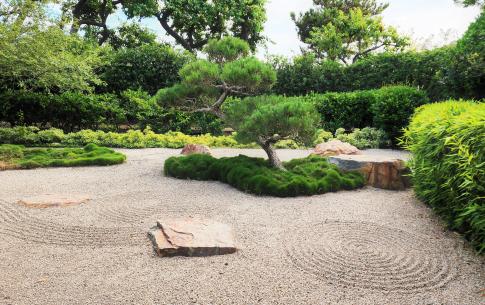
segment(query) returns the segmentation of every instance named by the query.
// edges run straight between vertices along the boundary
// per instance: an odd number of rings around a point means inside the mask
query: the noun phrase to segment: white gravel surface
[[[167,157],[178,154],[180,150],[158,149],[122,150],[129,157],[126,164],[107,167],[58,168],[0,172],[0,304],[438,304],[463,305],[484,304],[485,272],[484,259],[477,256],[459,236],[447,230],[437,217],[409,191],[394,192],[367,188],[355,191],[332,193],[318,196],[283,199],[248,195],[219,182],[202,182],[178,180],[162,176],[163,162]],[[204,258],[160,258],[155,255],[146,234],[158,219],[189,216],[210,218],[231,225],[234,229],[239,250],[236,254]],[[65,208],[33,209],[16,204],[16,200],[42,193],[89,195],[91,202]],[[213,154],[220,156],[243,154],[263,156],[262,150],[216,149]],[[307,155],[307,151],[280,150],[279,155],[286,160]],[[399,152],[371,151],[366,153],[403,155]]]

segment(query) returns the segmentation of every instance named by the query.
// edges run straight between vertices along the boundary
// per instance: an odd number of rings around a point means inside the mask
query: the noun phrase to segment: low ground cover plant
[[[418,197],[428,204],[447,221],[450,227],[464,234],[480,252],[485,252],[485,104],[462,101],[448,101],[441,103],[427,105],[418,109],[405,133],[402,141],[405,148],[412,152],[413,157],[410,163],[414,188]]]
[[[242,155],[235,157],[222,158],[218,159],[208,155],[195,154],[181,157],[171,157],[165,161],[164,170],[165,175],[181,179],[204,180],[214,180],[226,183],[242,191],[254,194],[281,197],[291,197],[320,194],[342,190],[349,190],[359,188],[364,185],[364,178],[360,173],[354,172],[342,173],[335,165],[331,164],[324,157],[312,156],[302,159],[296,159],[283,163],[285,171],[272,167],[268,160],[260,158],[253,158]]]
[[[54,128],[42,130],[36,127],[28,127],[19,126],[12,128],[0,128],[0,143],[5,144],[19,144],[27,146],[78,147],[93,143],[100,146],[123,148],[181,148],[188,144],[200,144],[212,147],[247,148],[256,146],[256,144],[240,144],[235,140],[234,135],[228,136],[213,136],[208,134],[196,136],[187,135],[180,132],[170,132],[163,134],[157,134],[148,128],[143,131],[137,130],[131,130],[125,133],[121,133],[87,130],[83,130],[78,132],[66,133],[59,129]],[[287,145],[295,145],[291,143]]]
[[[237,141],[237,133],[229,136],[214,136],[207,134],[195,136],[187,135],[180,132],[170,132],[163,134],[157,134],[147,127],[144,131],[136,130],[131,130],[125,133],[121,133],[87,130],[83,130],[78,132],[66,133],[59,129],[53,128],[42,130],[33,126],[28,127],[19,126],[12,128],[0,128],[0,144],[18,144],[28,146],[67,147],[78,147],[93,143],[101,146],[121,148],[181,148],[188,144],[199,144],[211,147],[244,148],[253,148],[258,147],[256,143],[243,144]],[[360,149],[389,147],[389,141],[383,131],[368,127],[361,129],[354,129],[351,133],[339,128],[335,134],[321,129],[316,132],[315,139],[312,144],[314,146],[335,138],[353,145]],[[284,139],[275,143],[274,147],[280,149],[304,149],[310,147],[291,139]]]
[[[0,145],[0,169],[9,169],[18,168],[25,169],[43,167],[65,167],[80,166],[97,165],[101,166],[118,164],[122,163],[126,160],[126,156],[109,148],[101,147],[94,144],[87,145],[83,148],[28,148],[18,145],[6,144],[8,145]]]

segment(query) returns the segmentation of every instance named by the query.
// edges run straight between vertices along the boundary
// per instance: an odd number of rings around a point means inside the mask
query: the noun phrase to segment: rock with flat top
[[[237,251],[234,240],[234,236],[231,227],[225,224],[209,220],[195,219],[191,218],[157,221],[157,226],[152,228],[148,233],[155,250],[159,256],[165,257],[180,256],[206,256],[230,254]]]
[[[368,185],[378,188],[393,190],[403,190],[410,187],[409,170],[406,166],[404,161],[399,159],[388,157],[369,155],[341,155],[329,157],[330,162],[337,165],[341,170],[348,171],[358,171],[362,173],[366,179]]]
[[[323,156],[349,155],[361,154],[361,151],[354,146],[348,143],[343,142],[339,140],[332,140],[327,142],[323,143],[317,145],[312,152],[312,154]]]
[[[87,202],[91,199],[87,196],[83,195],[72,195],[50,194],[40,194],[33,196],[24,198],[17,201],[17,203],[26,207],[31,208],[42,208],[65,207],[72,206],[82,204]]]
[[[207,146],[203,145],[195,144],[188,144],[186,145],[185,145],[181,152],[181,154],[185,155],[198,154],[206,154],[211,155],[211,151],[210,150]]]

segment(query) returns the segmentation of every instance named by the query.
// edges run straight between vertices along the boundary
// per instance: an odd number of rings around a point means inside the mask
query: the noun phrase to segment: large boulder
[[[396,158],[371,155],[341,155],[329,157],[330,162],[337,165],[342,171],[358,171],[362,173],[366,179],[368,185],[378,188],[393,190],[402,190],[410,187],[409,170],[406,166],[404,161]]]
[[[149,236],[153,243],[154,248],[158,255],[163,257],[182,256],[206,256],[230,254],[237,251],[234,240],[233,230],[228,225],[213,221],[199,219],[185,218],[157,222],[157,226],[153,228],[148,232]]]
[[[312,152],[312,154],[323,156],[349,155],[354,155],[361,154],[361,151],[354,146],[348,143],[343,142],[339,140],[333,140],[323,143],[317,145]]]
[[[211,155],[211,151],[210,150],[207,146],[196,144],[189,144],[185,145],[181,152],[181,154],[185,155],[198,154],[206,154]]]

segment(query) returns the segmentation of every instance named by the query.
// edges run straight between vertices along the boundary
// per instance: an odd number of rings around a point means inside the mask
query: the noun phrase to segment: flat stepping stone
[[[17,201],[18,204],[29,208],[43,208],[66,207],[70,206],[79,205],[87,202],[91,199],[89,197],[82,195],[72,195],[50,194],[40,194],[37,195],[21,199]]]
[[[392,190],[403,190],[411,186],[410,180],[408,176],[409,170],[406,166],[403,160],[391,157],[368,155],[341,155],[329,157],[329,162],[334,164],[344,171],[360,171],[364,176],[368,185],[378,188]]]
[[[235,244],[233,231],[231,227],[225,224],[209,220],[187,218],[183,218],[157,222],[157,226],[153,228],[148,232],[149,236],[158,255],[163,257],[184,256],[194,257],[195,256],[207,256],[231,254],[237,251]]]

